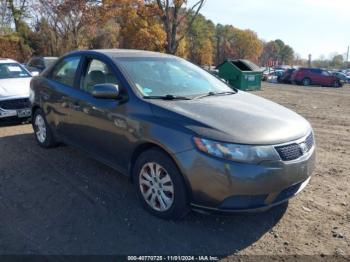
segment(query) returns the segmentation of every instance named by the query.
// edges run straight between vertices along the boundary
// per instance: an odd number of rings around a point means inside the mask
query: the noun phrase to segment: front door
[[[127,159],[128,142],[130,139],[130,130],[127,123],[127,110],[128,104],[126,99],[116,100],[118,99],[106,99],[93,97],[91,93],[93,86],[97,84],[109,83],[118,85],[122,89],[120,82],[116,74],[108,63],[99,59],[92,57],[86,57],[82,67],[81,75],[79,81],[79,88],[78,92],[73,94],[76,107],[73,121],[76,123],[76,129],[74,132],[74,143],[93,154],[97,158],[106,162],[119,169],[125,166]],[[123,172],[126,170],[119,170]]]

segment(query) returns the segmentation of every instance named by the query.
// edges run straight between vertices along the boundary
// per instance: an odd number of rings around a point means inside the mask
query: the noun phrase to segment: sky
[[[316,59],[322,56],[328,58],[336,53],[345,55],[347,50],[347,46],[350,45],[350,0],[206,0],[205,4],[201,11],[202,14],[215,23],[230,24],[241,29],[250,29],[256,32],[260,38],[266,41],[280,39],[292,47],[301,58],[307,58],[308,54],[312,54],[312,59]]]

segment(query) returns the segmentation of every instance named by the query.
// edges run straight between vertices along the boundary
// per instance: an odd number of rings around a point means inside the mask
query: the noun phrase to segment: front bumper
[[[17,117],[17,111],[15,110],[8,110],[0,108],[0,119],[3,118],[13,117]]]
[[[251,164],[228,161],[211,157],[199,152],[195,149],[177,154],[176,159],[181,170],[191,190],[191,205],[196,208],[228,212],[262,211],[284,202],[301,191],[307,184],[314,168],[315,162],[315,145],[308,153],[296,160],[290,161],[266,161],[259,164]]]
[[[0,108],[0,119],[4,119],[6,120],[10,118],[12,119],[16,118],[21,119],[27,119],[31,117],[31,109],[29,108],[20,109],[16,110],[12,109],[6,109]]]

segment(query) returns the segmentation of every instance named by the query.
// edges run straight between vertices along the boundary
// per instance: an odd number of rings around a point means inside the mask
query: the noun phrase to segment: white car
[[[29,98],[30,80],[31,82],[32,75],[26,68],[17,62],[13,60],[9,59],[0,59],[0,122],[9,121],[27,120],[31,117],[31,112]]]

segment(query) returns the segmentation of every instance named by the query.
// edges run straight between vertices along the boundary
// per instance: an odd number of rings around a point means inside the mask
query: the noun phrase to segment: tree
[[[156,0],[156,5],[158,8],[158,12],[155,13],[160,19],[163,25],[164,30],[166,33],[166,44],[165,48],[166,52],[171,54],[175,54],[180,43],[182,39],[184,39],[191,27],[204,4],[205,0],[198,0],[186,11],[184,10],[189,0]],[[178,34],[179,28],[186,20],[186,27],[179,36]],[[146,3],[153,7],[154,7],[154,0],[145,0]],[[190,14],[192,18],[188,19]]]
[[[215,57],[215,61],[217,65],[223,62],[229,55],[227,54],[231,51],[229,51],[229,41],[232,40],[233,36],[233,26],[229,25],[224,25],[218,24],[215,29],[215,37],[214,35],[215,43],[215,49],[216,47],[215,53],[216,53]]]
[[[23,18],[25,17],[28,7],[28,1],[26,0],[20,0],[15,3],[13,0],[5,0],[5,3],[7,3],[7,7],[10,11],[10,13],[14,23],[16,32],[20,32],[24,22],[23,23]]]
[[[264,43],[263,51],[261,57],[260,56],[260,61],[261,65],[267,65],[267,64],[270,59],[276,61],[278,60],[279,56],[280,47],[279,46],[275,41],[269,41],[271,42]]]
[[[331,66],[335,68],[341,68],[344,64],[344,57],[341,55],[334,55],[334,56],[331,60]]]
[[[289,45],[285,45],[280,51],[279,53],[279,57],[281,62],[281,64],[291,64],[293,60],[294,56],[294,51]]]
[[[8,8],[7,1],[0,1],[0,35],[4,35],[7,33],[9,33],[11,25],[11,19],[12,17],[10,13]]]
[[[150,10],[147,6],[139,5],[133,6],[128,3],[121,8],[121,12],[119,16],[121,25],[122,47],[127,48],[139,49],[155,51],[164,51],[166,40],[166,34],[163,29],[162,26],[156,18],[155,16],[150,15]]]
[[[261,40],[258,38],[256,33],[250,30],[245,30],[235,29],[234,31],[234,35],[232,43],[234,52],[233,56],[236,58],[253,60],[253,62],[257,63],[263,49],[263,45]]]
[[[269,60],[277,61],[280,64],[291,64],[293,63],[294,55],[294,51],[290,46],[285,44],[282,40],[278,39],[264,44],[264,46],[262,54],[259,60],[262,65],[266,65]]]
[[[44,18],[50,29],[51,33],[51,40],[53,44],[54,54],[59,55],[71,50],[89,47],[90,40],[96,35],[97,28],[96,7],[85,0],[39,0],[40,4],[39,10],[41,17]]]
[[[187,40],[188,38],[189,51],[189,59],[197,64],[210,65],[213,63],[214,49],[214,44],[215,26],[212,21],[206,19],[203,15],[199,14],[188,33]]]

